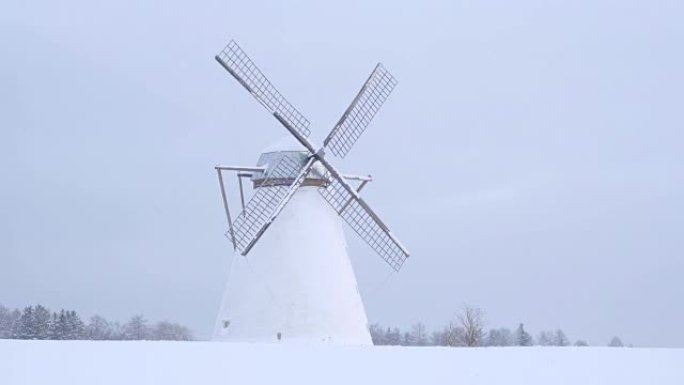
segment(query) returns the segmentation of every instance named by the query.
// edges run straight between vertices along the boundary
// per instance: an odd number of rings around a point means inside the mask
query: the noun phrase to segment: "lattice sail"
[[[272,169],[257,189],[243,211],[232,224],[228,234],[242,255],[246,255],[282,210],[298,188],[303,184],[315,161],[320,162],[327,170],[326,178],[328,182],[317,190],[353,230],[395,270],[399,270],[409,255],[406,250],[357,192],[344,181],[341,175],[325,158],[322,149],[317,151],[307,138],[310,133],[308,120],[284,98],[238,45],[235,41],[231,41],[216,57],[217,61],[275,117],[309,151],[307,160],[285,157]],[[324,147],[337,156],[345,157],[365,130],[397,84],[396,79],[379,63],[333,129],[325,140]],[[292,178],[292,174],[297,176],[289,186],[283,186],[283,178]]]
[[[399,271],[409,254],[395,238],[379,218],[362,199],[348,191],[337,178],[328,173],[327,178],[331,181],[327,187],[320,187],[318,191],[332,207],[357,234],[382,258],[396,271]]]
[[[227,46],[215,57],[220,64],[270,112],[276,116],[281,123],[289,125],[304,137],[308,137],[310,133],[308,120],[293,106],[284,97],[271,83],[234,40],[231,40]]]
[[[243,211],[236,219],[226,236],[233,237],[237,248],[242,255],[246,255],[274,220],[293,195],[297,188],[301,186],[314,163],[314,158],[309,159],[304,166],[298,157],[283,157],[257,189]],[[292,175],[298,175],[289,187],[276,182]]]
[[[383,66],[380,62],[375,68],[368,79],[352,102],[326,139],[323,144],[335,155],[344,158],[369,124],[377,112],[387,99],[398,82]]]

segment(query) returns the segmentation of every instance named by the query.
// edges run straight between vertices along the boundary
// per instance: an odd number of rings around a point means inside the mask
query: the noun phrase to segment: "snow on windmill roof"
[[[263,167],[266,171],[254,173],[252,179],[255,187],[284,185],[289,186],[297,176],[298,171],[304,166],[310,155],[308,151],[292,136],[288,136],[282,138],[263,150],[257,163],[257,167]],[[310,171],[303,185],[323,186],[327,185],[326,172],[324,166],[317,162]],[[282,171],[277,172],[280,175],[274,175],[280,162],[287,162],[301,167],[291,167],[286,175],[282,175]]]

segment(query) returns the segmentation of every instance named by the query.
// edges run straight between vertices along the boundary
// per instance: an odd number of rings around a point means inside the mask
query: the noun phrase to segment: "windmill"
[[[371,344],[366,316],[349,259],[341,226],[340,217],[395,271],[399,270],[410,254],[359,194],[372,177],[342,174],[328,159],[327,152],[343,159],[364,131],[398,82],[380,63],[376,66],[358,93],[324,141],[322,147],[316,148],[309,139],[309,122],[269,81],[235,41],[231,41],[214,59],[284,126],[294,139],[292,144],[262,153],[256,167],[216,166],[225,212],[229,227],[227,234],[236,252],[250,258],[234,258],[225,294],[214,333],[214,339],[267,341],[284,340],[321,340],[339,343]],[[224,171],[236,172],[242,211],[232,220],[223,176]],[[246,204],[243,179],[251,179],[253,194]]]

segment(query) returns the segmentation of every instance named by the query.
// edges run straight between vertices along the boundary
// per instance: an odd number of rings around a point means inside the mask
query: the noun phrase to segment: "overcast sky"
[[[167,319],[189,325],[201,339],[210,336],[232,257],[214,169],[216,163],[254,165],[261,150],[287,134],[212,58],[234,37],[287,98],[312,121],[312,138],[320,143],[379,60],[400,80],[397,88],[348,158],[338,164],[347,172],[373,174],[376,179],[363,193],[413,254],[399,274],[393,274],[369,248],[349,236],[351,253],[370,321],[406,327],[419,319],[434,329],[448,322],[463,302],[485,309],[488,326],[513,328],[522,321],[534,335],[541,329],[563,328],[570,337],[604,346],[614,334],[637,346],[684,346],[684,261],[684,119],[682,104],[684,97],[684,7],[679,1],[424,1],[403,5],[396,1],[292,2],[287,3],[154,1],[9,1],[0,10],[0,302],[9,308],[40,303],[53,309],[74,308],[86,317],[96,313],[121,321],[138,312],[153,321]]]

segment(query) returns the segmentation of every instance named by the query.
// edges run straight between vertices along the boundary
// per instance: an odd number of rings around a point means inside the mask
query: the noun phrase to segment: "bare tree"
[[[450,322],[448,326],[446,326],[443,332],[443,337],[445,346],[449,346],[453,347],[458,346],[464,346],[464,338],[465,332],[463,328],[452,322]]]
[[[401,331],[397,328],[396,327],[392,329],[391,330],[388,326],[385,336],[386,336],[386,344],[389,345],[400,345],[402,341],[402,336]]]
[[[408,332],[404,332],[402,337],[401,340],[400,345],[405,346],[414,346],[415,344],[412,334]]]
[[[430,342],[432,346],[448,346],[447,342],[447,338],[445,332],[443,331],[433,331],[431,335]]]
[[[178,324],[165,321],[159,321],[154,327],[151,331],[151,338],[157,340],[167,340],[186,341],[190,341],[193,339],[192,334],[189,329],[183,326]]]
[[[538,336],[537,339],[537,344],[541,346],[550,346],[554,345],[554,332],[552,331],[541,331]]]
[[[112,339],[113,330],[110,324],[103,316],[96,315],[91,318],[89,323],[85,329],[85,338],[89,340],[107,340]]]
[[[570,341],[565,334],[561,329],[557,329],[554,335],[554,345],[557,346],[566,346],[570,345]]]
[[[463,330],[463,345],[471,347],[474,346],[480,346],[482,341],[484,324],[483,317],[483,313],[481,309],[472,307],[465,304],[457,316],[458,321]]]
[[[413,345],[420,346],[424,346],[428,344],[427,330],[424,324],[419,322],[412,325],[411,334],[411,340]]]

